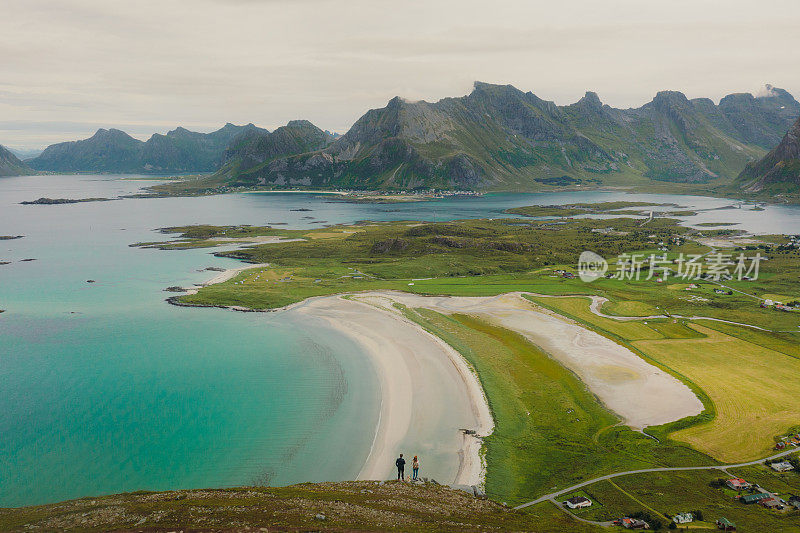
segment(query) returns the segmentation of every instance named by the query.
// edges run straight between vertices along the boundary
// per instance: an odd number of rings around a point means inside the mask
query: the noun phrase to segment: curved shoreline
[[[394,476],[394,460],[400,452],[408,458],[410,475],[410,457],[420,455],[422,475],[450,485],[482,485],[485,472],[480,453],[481,439],[491,433],[494,425],[485,395],[478,379],[461,355],[440,339],[432,335],[397,312],[364,301],[336,296],[326,296],[303,302],[288,311],[322,319],[363,348],[379,377],[381,393],[378,422],[371,449],[358,476],[358,480],[390,478]]]
[[[431,334],[393,309],[340,295],[314,297],[277,309],[260,310],[237,306],[185,303],[180,301],[180,294],[166,298],[167,303],[182,307],[213,307],[243,312],[292,312],[320,319],[361,347],[378,374],[381,392],[378,420],[369,454],[357,476],[358,480],[391,478],[394,474],[394,461],[398,453],[406,453],[410,473],[410,457],[420,455],[422,475],[450,485],[482,486],[485,478],[485,464],[481,455],[482,439],[493,431],[494,424],[488,402],[479,380],[467,361],[460,354],[441,339]],[[199,288],[228,281],[243,271],[265,267],[269,264],[249,264],[242,267],[227,269],[195,288],[189,288],[185,294],[195,294]]]
[[[398,291],[367,291],[314,297],[278,309],[260,310],[231,306],[183,303],[173,296],[166,301],[179,306],[217,307],[249,312],[293,312],[324,320],[332,327],[361,346],[379,376],[381,395],[378,421],[370,451],[357,479],[385,479],[392,476],[395,456],[402,452],[408,456],[419,455],[424,463],[428,458],[438,457],[435,478],[450,485],[482,485],[485,473],[480,453],[482,437],[492,433],[493,421],[483,388],[471,367],[459,353],[442,340],[405,317],[393,304],[398,302],[410,307],[425,307],[444,314],[461,313],[472,314],[523,335],[577,375],[608,409],[616,413],[624,423],[635,429],[671,422],[703,412],[703,404],[687,386],[672,376],[658,369],[623,347],[562,316],[538,311],[517,292],[488,297],[426,296]],[[205,285],[226,281],[244,270],[267,266],[260,264],[226,270],[208,281]],[[431,477],[431,469],[423,467],[426,477]],[[461,429],[473,430],[475,434],[469,435]]]

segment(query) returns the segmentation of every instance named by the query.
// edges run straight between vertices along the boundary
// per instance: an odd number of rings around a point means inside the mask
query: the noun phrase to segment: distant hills
[[[755,193],[768,193],[772,195],[800,195],[800,120],[799,118],[778,145],[759,161],[748,164],[737,180],[737,184],[747,191]]]
[[[242,185],[263,184],[261,180],[262,171],[270,162],[298,154],[317,152],[325,148],[335,140],[334,134],[322,130],[306,120],[295,120],[271,132],[264,130],[250,130],[236,137],[229,148],[225,152],[222,167],[218,174],[230,179],[232,185]],[[280,185],[287,184],[278,177],[273,183]],[[310,185],[312,180],[301,178],[299,182]]]
[[[709,99],[688,99],[680,92],[660,91],[652,101],[637,109],[616,109],[603,104],[595,93],[590,92],[574,105],[559,106],[508,85],[477,83],[470,95],[434,102],[408,102],[396,96],[383,108],[370,110],[360,118],[346,134],[321,148],[300,153],[257,147],[215,176],[229,185],[343,187],[365,189],[405,189],[419,187],[522,190],[542,185],[607,184],[633,184],[653,181],[691,183],[730,183],[748,162],[759,158],[777,142],[800,113],[800,105],[788,92],[768,86],[768,96],[756,97],[750,94],[729,94],[717,106]]]
[[[124,132],[116,129],[100,129],[89,139],[51,145],[37,157],[27,162],[35,170],[61,172],[108,172],[147,173],[212,172],[220,167],[225,150],[238,135],[248,132],[267,132],[253,125],[237,126],[229,123],[219,130],[208,134],[193,132],[180,127],[164,135],[154,134],[145,142],[136,139]]]
[[[385,107],[367,111],[344,135],[338,137],[306,121],[293,121],[271,132],[251,125],[228,125],[208,135],[179,128],[142,142],[121,131],[101,129],[90,139],[53,145],[27,163],[36,170],[165,173],[195,172],[212,174],[206,178],[192,181],[193,193],[215,192],[242,187],[315,187],[365,189],[411,189],[415,188],[525,190],[554,186],[602,185],[674,187],[721,190],[732,185],[747,164],[759,160],[775,146],[800,115],[800,104],[787,91],[769,86],[758,98],[748,93],[726,95],[718,104],[707,98],[689,99],[680,92],[662,91],[640,108],[618,109],[603,104],[596,93],[589,92],[575,104],[560,106],[509,86],[477,82],[469,95],[433,102],[409,102],[395,96]]]
[[[17,158],[11,151],[0,145],[0,177],[7,176],[29,175],[35,172],[28,166]]]

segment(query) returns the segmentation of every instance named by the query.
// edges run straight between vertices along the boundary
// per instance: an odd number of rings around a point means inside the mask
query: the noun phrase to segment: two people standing
[[[397,480],[405,481],[404,467],[405,468],[406,461],[403,457],[403,454],[401,453],[396,461],[396,465],[398,472]],[[417,456],[414,456],[412,463],[412,480],[418,480],[418,475],[420,464]]]

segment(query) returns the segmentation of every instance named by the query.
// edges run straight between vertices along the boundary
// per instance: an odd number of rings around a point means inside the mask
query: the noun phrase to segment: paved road
[[[768,332],[795,332],[795,330],[772,330],[751,324],[732,321],[713,317],[701,316],[688,316],[672,314],[653,315],[643,316],[629,316],[609,315],[604,313],[600,310],[603,304],[609,300],[605,297],[584,295],[568,296],[564,296],[546,295],[528,292],[527,294],[538,297],[556,298],[587,297],[591,299],[589,308],[592,313],[600,317],[614,320],[622,322],[674,318],[692,320],[707,320],[745,327]]]
[[[599,310],[608,299],[600,296],[591,296],[592,302],[590,305],[590,311],[594,314],[601,317],[621,321],[635,321],[657,319],[664,319],[675,318],[691,320],[707,320],[714,321],[751,328],[763,331],[772,332],[777,332],[762,327],[751,324],[737,322],[713,317],[701,316],[689,316],[672,314],[640,316],[626,316],[610,315],[603,313]]]
[[[515,509],[520,509],[549,500],[556,502],[556,498],[560,496],[603,480],[607,480],[628,475],[653,472],[684,471],[699,470],[716,470],[725,471],[729,469],[757,465],[769,460],[777,459],[800,451],[797,449],[791,449],[757,460],[743,463],[705,466],[671,467],[664,467],[634,470],[627,471],[610,474],[592,479],[575,485],[562,490],[545,495],[537,499],[515,507]]]

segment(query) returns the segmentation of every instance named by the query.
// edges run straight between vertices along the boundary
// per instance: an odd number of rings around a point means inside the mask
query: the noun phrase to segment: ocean
[[[19,205],[20,201],[41,198],[113,197],[132,193],[149,183],[131,176],[51,175],[0,179],[0,235],[24,235],[21,239],[0,241],[0,283],[0,359],[0,507],[23,506],[126,491],[288,483],[355,478],[369,452],[381,400],[375,372],[358,346],[321,322],[311,324],[290,313],[241,313],[218,309],[177,308],[164,303],[166,286],[199,283],[215,275],[204,268],[241,266],[237,261],[214,257],[209,250],[164,251],[129,247],[131,243],[165,239],[157,228],[196,223],[225,224],[285,224],[288,229],[367,220],[440,220],[503,216],[503,209],[522,205],[621,200],[668,202],[709,210],[691,218],[691,222],[736,221],[739,228],[760,233],[795,232],[800,228],[800,207],[768,205],[764,211],[720,209],[735,203],[730,200],[692,196],[633,194],[595,191],[533,194],[498,194],[403,204],[352,204],[315,194],[236,194],[195,198],[132,199],[60,205]]]

